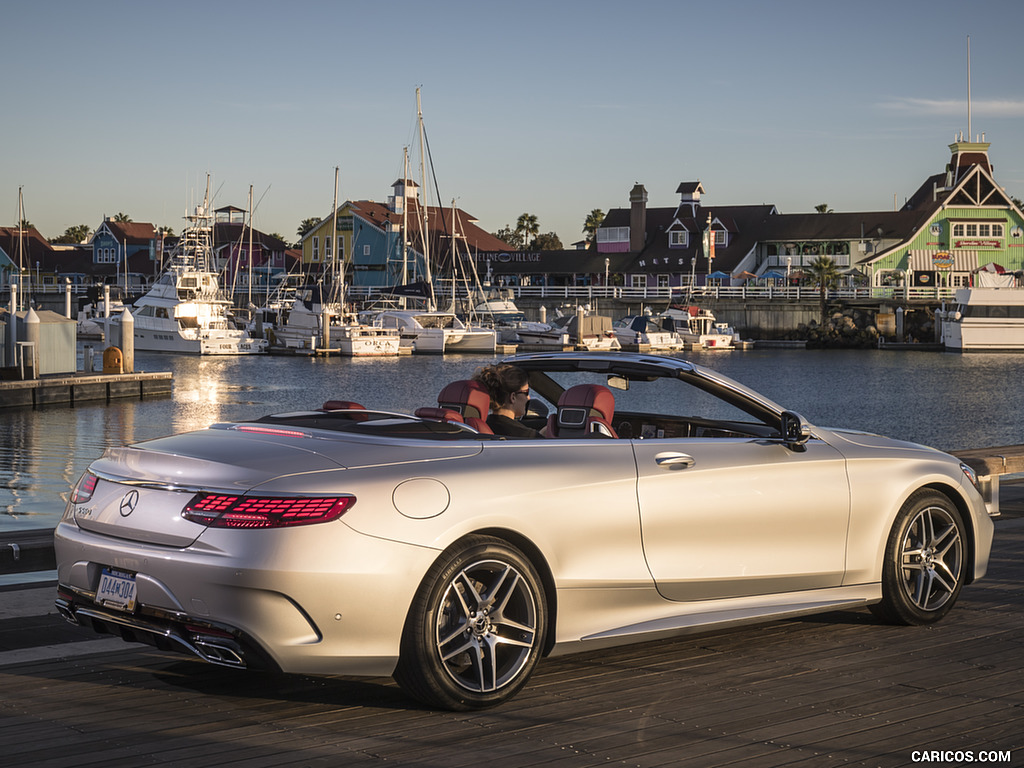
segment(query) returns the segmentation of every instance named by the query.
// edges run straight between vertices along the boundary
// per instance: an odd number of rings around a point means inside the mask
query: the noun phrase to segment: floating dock
[[[49,405],[63,405],[72,406],[85,402],[108,401],[121,398],[142,398],[172,394],[172,372],[108,373],[82,373],[46,376],[25,380],[0,381],[0,408],[32,408]]]

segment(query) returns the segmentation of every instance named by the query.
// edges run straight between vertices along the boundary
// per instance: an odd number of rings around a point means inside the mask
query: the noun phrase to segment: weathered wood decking
[[[1009,499],[996,526],[995,548],[987,579],[965,589],[953,613],[935,627],[914,628],[879,625],[867,611],[838,613],[544,661],[528,687],[514,701],[493,710],[464,714],[428,711],[409,703],[390,680],[326,679],[233,672],[92,635],[14,604],[49,603],[53,588],[0,592],[0,743],[4,764],[26,768],[176,766],[356,767],[381,765],[510,768],[594,768],[598,766],[775,767],[966,765],[967,758],[921,763],[919,750],[989,756],[988,765],[1024,765],[1024,502]]]

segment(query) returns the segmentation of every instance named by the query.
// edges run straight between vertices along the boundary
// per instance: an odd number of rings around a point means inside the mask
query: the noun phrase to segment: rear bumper
[[[146,614],[125,614],[102,606],[62,585],[58,589],[55,606],[59,614],[72,624],[92,629],[99,633],[120,636],[124,641],[144,643],[165,651],[185,653],[212,664],[239,669],[279,670],[277,665],[254,641],[238,629],[199,620],[185,615],[151,611]]]

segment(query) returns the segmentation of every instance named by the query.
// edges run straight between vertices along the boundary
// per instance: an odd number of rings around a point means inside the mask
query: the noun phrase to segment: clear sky
[[[329,214],[334,192],[334,167],[340,167],[340,199],[386,199],[402,170],[403,146],[418,157],[414,89],[421,87],[425,125],[442,202],[455,201],[492,232],[527,212],[537,215],[541,232],[556,232],[566,246],[582,237],[583,220],[591,210],[626,206],[633,183],[644,183],[652,206],[673,205],[681,181],[702,180],[708,205],[773,203],[784,213],[810,212],[821,202],[838,211],[892,210],[933,173],[943,172],[955,134],[967,131],[967,35],[971,41],[973,131],[986,134],[997,181],[1014,197],[1024,197],[1024,7],[1020,0],[863,0],[856,2],[785,0],[519,0],[515,2],[186,0],[37,0],[5,4],[2,16],[3,148],[0,155],[0,224],[15,225],[19,185],[23,188],[26,218],[50,238],[79,223],[94,227],[118,212],[181,232],[183,214],[201,194],[209,171],[217,205],[246,206],[250,184],[257,202],[255,226],[293,241],[300,221]]]

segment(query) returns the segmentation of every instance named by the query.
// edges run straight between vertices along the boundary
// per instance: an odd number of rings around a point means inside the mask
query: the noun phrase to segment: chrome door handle
[[[682,468],[689,468],[695,465],[695,459],[691,456],[687,454],[676,452],[664,452],[655,455],[655,461],[658,466],[679,466]]]

